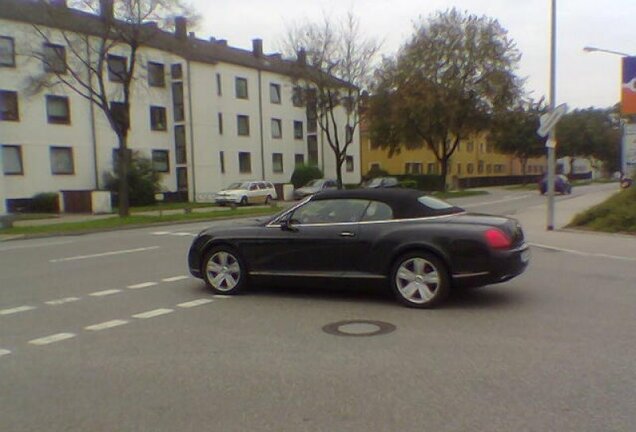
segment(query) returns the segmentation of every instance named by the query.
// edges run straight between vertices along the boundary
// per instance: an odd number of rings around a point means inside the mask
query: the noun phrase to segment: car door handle
[[[341,238],[342,237],[355,237],[355,233],[347,231],[344,231],[340,233]]]

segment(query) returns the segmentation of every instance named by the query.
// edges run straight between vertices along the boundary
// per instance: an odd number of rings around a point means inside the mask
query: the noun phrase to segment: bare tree
[[[342,20],[333,21],[325,16],[321,22],[305,22],[288,28],[283,48],[284,53],[289,56],[296,55],[298,60],[294,76],[299,91],[294,96],[307,104],[311,122],[315,119],[335,157],[338,187],[342,189],[342,165],[346,161],[347,151],[354,139],[356,131],[360,123],[360,110],[366,89],[370,82],[374,60],[380,48],[380,43],[372,38],[365,38],[362,33],[359,21],[350,11]]]
[[[179,0],[78,0],[69,4],[73,9],[43,2],[41,6],[47,10],[47,21],[45,25],[32,25],[40,42],[29,54],[43,63],[44,73],[29,78],[31,92],[38,92],[51,87],[62,85],[89,101],[103,113],[117,138],[119,158],[116,169],[119,179],[119,216],[129,216],[128,168],[130,161],[130,151],[128,145],[128,135],[130,128],[130,107],[133,96],[133,83],[140,75],[140,51],[144,46],[152,44],[155,38],[172,25],[174,15],[180,16],[176,20],[184,20],[189,9]],[[59,39],[60,34],[65,45],[55,44]]]

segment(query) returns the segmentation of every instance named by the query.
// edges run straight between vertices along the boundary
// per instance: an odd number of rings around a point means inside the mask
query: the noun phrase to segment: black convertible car
[[[272,218],[245,226],[211,228],[201,232],[192,243],[188,258],[190,271],[195,277],[202,278],[214,292],[224,294],[235,294],[246,288],[249,282],[268,281],[306,281],[343,279],[385,282],[392,288],[399,302],[412,307],[431,307],[440,303],[453,287],[487,285],[506,281],[522,273],[528,265],[530,252],[521,228],[516,220],[504,217],[467,213],[462,209],[415,190],[403,189],[362,189],[322,192],[304,200]]]

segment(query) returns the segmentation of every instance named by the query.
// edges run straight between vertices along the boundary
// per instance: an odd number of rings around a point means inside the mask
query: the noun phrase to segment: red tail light
[[[491,248],[496,249],[506,249],[510,248],[511,244],[511,240],[505,233],[498,229],[493,228],[486,231],[484,234],[486,241]]]

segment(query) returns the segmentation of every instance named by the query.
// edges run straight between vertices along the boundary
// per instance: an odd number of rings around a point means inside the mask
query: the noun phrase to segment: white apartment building
[[[326,177],[335,177],[335,157],[314,120],[308,119],[308,108],[295,102],[292,96],[296,85],[292,71],[298,60],[283,60],[280,56],[263,54],[261,40],[254,39],[252,52],[231,47],[223,40],[202,40],[187,32],[185,20],[178,20],[174,33],[158,32],[149,45],[141,48],[138,57],[138,75],[133,83],[130,111],[129,148],[152,159],[154,168],[162,174],[162,187],[167,195],[180,195],[192,201],[210,201],[214,192],[235,181],[258,179],[287,184],[297,163],[315,163],[322,169]],[[0,0],[0,146],[3,172],[0,176],[0,199],[9,211],[39,192],[100,190],[104,188],[103,173],[112,172],[118,146],[116,136],[102,111],[64,85],[56,85],[36,93],[29,90],[29,79],[45,72],[42,62],[30,55],[37,50],[68,50],[68,34],[89,34],[101,17],[69,8],[63,0],[44,2],[21,0]],[[360,182],[359,134],[356,129],[343,170],[343,181],[350,184]],[[120,85],[114,77],[109,77],[108,90],[116,102]],[[123,50],[120,58],[115,48],[109,61],[130,62]],[[47,35],[48,43],[35,29]]]

